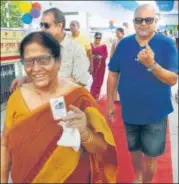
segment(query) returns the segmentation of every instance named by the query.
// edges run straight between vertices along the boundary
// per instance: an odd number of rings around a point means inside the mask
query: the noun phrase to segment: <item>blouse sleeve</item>
[[[5,122],[4,122],[7,128],[11,128],[13,123],[16,112],[15,110],[16,100],[14,96],[16,95],[12,94],[9,99],[7,103],[5,115]]]
[[[12,128],[15,123],[23,117],[21,116],[23,116],[30,112],[28,110],[20,93],[20,89],[17,89],[17,90],[13,92],[13,93],[9,98],[8,102],[7,103],[5,115],[5,122],[4,122],[7,128]]]

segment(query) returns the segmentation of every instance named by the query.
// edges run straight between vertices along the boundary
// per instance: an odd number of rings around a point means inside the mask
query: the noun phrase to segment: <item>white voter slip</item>
[[[66,116],[67,114],[66,106],[65,102],[64,97],[58,97],[60,98],[55,98],[50,100],[50,104],[54,120],[59,120]]]
[[[66,125],[69,122],[60,121],[59,125],[62,126],[63,130],[62,134],[60,138],[57,143],[57,145],[67,147],[72,147],[76,152],[80,149],[81,139],[80,134],[78,129],[74,128],[67,128]],[[55,98],[50,100],[50,103],[54,120],[60,120],[64,117],[70,114],[72,114],[75,112],[71,111],[67,112],[64,97],[58,97],[60,98]]]
[[[62,136],[60,138],[57,143],[57,145],[67,147],[72,147],[76,152],[79,151],[81,143],[81,139],[79,130],[76,128],[67,128],[66,125],[68,122],[60,121],[59,125],[62,126],[63,130]],[[71,114],[75,112],[70,111],[66,114]]]

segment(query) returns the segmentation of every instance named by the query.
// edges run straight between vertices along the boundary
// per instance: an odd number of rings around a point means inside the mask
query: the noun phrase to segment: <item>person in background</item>
[[[168,30],[164,30],[164,34],[165,36],[169,36]]]
[[[169,30],[169,36],[175,43],[175,38],[174,31],[173,30]]]
[[[130,28],[128,23],[127,22],[123,22],[122,26],[124,27],[125,37],[129,36],[130,35],[134,34],[134,31]]]
[[[13,183],[104,183],[116,183],[117,166],[116,149],[112,133],[96,102],[87,90],[80,86],[72,82],[68,79],[58,78],[58,72],[61,66],[61,49],[59,43],[51,34],[44,32],[33,32],[24,38],[20,45],[20,54],[25,71],[28,76],[32,81],[23,85],[15,90],[8,100],[5,120],[5,124],[1,141],[1,183],[8,183],[8,178],[10,173]],[[75,150],[71,147],[58,145],[58,142],[61,138],[63,130],[61,123],[65,121],[67,128],[74,128],[78,130],[80,135],[80,145],[79,150]],[[55,106],[51,107],[50,99],[58,101],[59,97],[64,97],[65,104],[62,107],[66,106],[66,112],[71,111],[74,113],[62,117],[57,120],[54,116],[53,111]]]
[[[132,162],[135,173],[135,183],[151,183],[157,169],[157,158],[163,154],[165,150],[168,115],[173,111],[171,99],[171,87],[177,83],[178,63],[178,52],[175,45],[171,39],[156,32],[158,17],[156,9],[151,5],[146,4],[137,8],[135,12],[133,21],[136,32],[136,34],[126,37],[120,41],[109,63],[109,73],[107,81],[107,107],[108,119],[110,122],[115,114],[115,107],[113,102],[114,94],[117,85],[120,96],[120,100],[122,116],[124,123],[128,145],[128,148],[131,153]]]
[[[82,48],[85,52],[90,62],[90,68],[89,70],[91,74],[93,70],[93,64],[92,59],[93,61],[92,55],[92,51],[90,43],[90,41],[86,35],[85,35],[80,32],[80,24],[77,20],[73,20],[72,22],[71,20],[70,27],[71,33],[70,37],[76,41],[80,44]]]
[[[124,35],[124,29],[120,27],[116,29],[116,38],[113,42],[111,46],[110,58],[111,56],[112,58],[112,54],[113,55],[117,45],[119,42],[120,41],[123,39]]]
[[[66,26],[66,22],[65,17],[63,12],[57,8],[51,8],[43,12],[42,18],[40,24],[41,30],[47,32],[51,34],[59,41],[61,48],[61,60],[62,58],[60,70],[58,75],[61,77],[67,78],[74,82],[83,86],[87,85],[89,74],[88,75],[89,65],[89,61],[81,47],[64,32],[65,26]],[[10,90],[11,91],[15,90],[15,88],[25,82],[29,82],[29,78],[26,76],[21,79],[17,79],[13,81]]]
[[[124,35],[124,29],[122,28],[117,28],[116,31],[116,37],[117,39],[113,42],[111,47],[110,58],[112,57],[114,53],[118,43],[123,39]],[[114,97],[114,101],[117,102],[121,101],[120,100],[119,93],[118,95],[117,89],[116,89]]]
[[[97,101],[99,100],[100,90],[101,92],[101,87],[103,83],[105,71],[106,66],[106,62],[105,64],[108,55],[107,46],[105,44],[101,43],[102,35],[100,32],[96,32],[94,36],[94,43],[91,44],[92,48],[93,60],[93,74],[92,72],[93,81],[90,92],[92,95],[96,100]]]

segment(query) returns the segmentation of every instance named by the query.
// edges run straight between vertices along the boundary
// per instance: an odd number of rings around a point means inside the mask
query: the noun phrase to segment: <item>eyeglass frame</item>
[[[142,21],[145,21],[145,24],[148,25],[152,25],[154,22],[155,21],[157,20],[153,17],[147,17],[143,18],[139,17],[135,17],[133,20],[136,25],[140,25],[144,22]],[[136,23],[136,19],[140,19],[140,23]],[[147,20],[148,20],[151,19],[151,20],[150,24]]]
[[[97,39],[101,40],[103,38],[101,37],[95,37],[95,39]]]
[[[40,28],[44,27],[46,29],[50,29],[51,26],[53,26],[49,23],[45,22],[40,22]],[[56,21],[52,21],[56,24],[64,22],[62,21],[58,22]],[[45,25],[46,25],[46,26],[45,27]]]
[[[40,22],[40,28],[44,27],[45,29],[49,29],[51,26],[49,23],[45,22]],[[46,25],[47,26],[45,26],[45,25]]]
[[[24,66],[25,67],[30,68],[28,67],[32,68],[33,67],[35,62],[38,62],[36,63],[40,66],[48,66],[51,61],[51,60],[53,57],[54,56],[46,55],[42,55],[42,56],[27,58],[21,59],[21,61]],[[43,63],[44,64],[40,63],[40,59],[45,59],[45,56],[47,60]],[[31,65],[27,65],[30,63],[31,63]]]

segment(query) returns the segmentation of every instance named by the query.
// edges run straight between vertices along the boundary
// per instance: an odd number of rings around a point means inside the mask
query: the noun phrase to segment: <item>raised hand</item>
[[[154,53],[148,44],[146,44],[146,48],[141,50],[138,54],[137,57],[139,62],[140,62],[148,68],[152,66],[153,65],[155,61],[154,62],[155,55]]]
[[[80,133],[84,132],[87,127],[87,119],[85,113],[78,108],[72,105],[71,106],[70,104],[69,109],[75,113],[68,115],[62,119],[63,121],[67,122],[67,127],[70,128],[78,128],[80,132]]]

